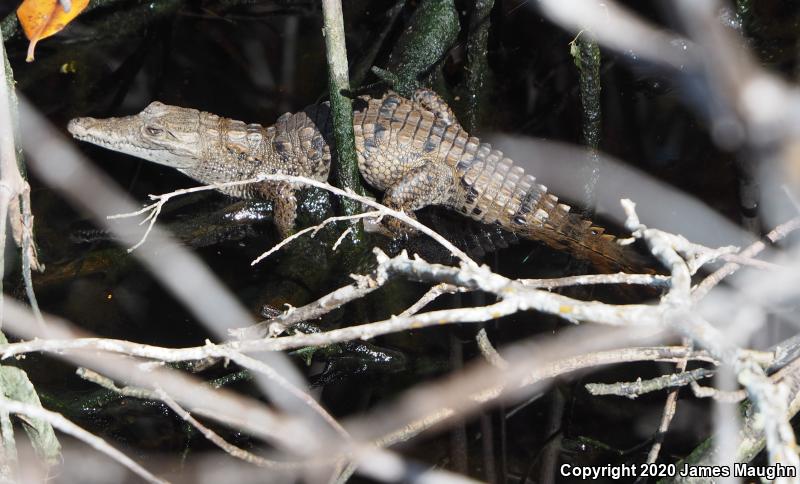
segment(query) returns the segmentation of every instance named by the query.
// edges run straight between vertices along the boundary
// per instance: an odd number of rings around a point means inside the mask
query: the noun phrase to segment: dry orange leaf
[[[88,4],[89,0],[72,0],[70,11],[66,12],[58,0],[24,0],[17,10],[17,15],[26,36],[30,41],[26,61],[31,63],[34,59],[34,49],[38,41],[55,34],[61,30],[79,14],[85,9]]]

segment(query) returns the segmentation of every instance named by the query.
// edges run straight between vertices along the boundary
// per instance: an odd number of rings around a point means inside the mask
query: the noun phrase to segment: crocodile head
[[[184,171],[195,169],[202,161],[202,148],[200,132],[200,118],[201,114],[198,110],[167,105],[154,101],[138,114],[124,117],[100,119],[85,117],[71,120],[68,125],[69,132],[77,139],[89,142],[102,147],[134,156]]]

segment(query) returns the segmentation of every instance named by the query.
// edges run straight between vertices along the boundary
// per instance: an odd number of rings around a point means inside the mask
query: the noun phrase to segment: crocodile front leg
[[[295,188],[289,183],[283,182],[281,183],[262,183],[256,187],[257,193],[264,198],[273,202],[274,206],[273,215],[274,222],[281,238],[284,239],[293,233],[297,211],[297,201],[295,193]]]

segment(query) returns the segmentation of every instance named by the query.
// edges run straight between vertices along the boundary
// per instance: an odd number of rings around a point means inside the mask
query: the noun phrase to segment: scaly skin
[[[117,118],[98,119],[85,117],[71,120],[67,128],[75,138],[173,168],[204,184],[214,184],[253,178],[261,174],[280,174],[309,177],[321,181],[327,181],[330,169],[330,151],[327,106],[310,106],[300,113],[282,115],[274,125],[266,128],[257,124],[247,124],[201,111],[153,102],[139,114]],[[275,202],[274,219],[280,233],[285,238],[294,226],[297,202],[293,192],[297,188],[289,183],[274,183],[228,187],[220,190],[229,195],[241,198],[262,197]]]
[[[471,136],[462,128],[445,102],[432,91],[421,88],[409,100],[391,92],[380,98],[361,97],[357,100],[354,112],[354,130],[360,173],[369,184],[384,192],[384,205],[410,213],[427,205],[443,205],[484,223],[495,224],[525,238],[540,241],[557,250],[566,250],[605,271],[641,271],[644,264],[640,255],[588,221],[573,213],[542,185],[499,151]],[[174,168],[205,184],[247,179],[261,173],[299,175],[325,181],[328,177],[332,137],[327,104],[311,106],[299,113],[282,115],[274,126],[247,125],[196,110],[153,103],[140,113],[130,117],[105,119],[79,118],[71,121],[68,128],[76,138]],[[239,197],[262,196],[276,203],[276,225],[283,236],[291,232],[295,215],[294,186],[285,183],[227,190],[228,194]],[[390,222],[393,231],[403,230],[397,221]]]

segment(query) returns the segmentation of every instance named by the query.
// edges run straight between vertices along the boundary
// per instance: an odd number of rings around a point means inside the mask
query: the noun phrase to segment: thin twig
[[[738,263],[730,262],[714,272],[703,280],[693,291],[692,296],[693,300],[698,301],[704,297],[711,289],[722,281],[726,277],[737,271],[740,267]],[[800,228],[800,217],[789,220],[779,225],[769,232],[765,237],[769,241],[774,244]],[[763,241],[756,241],[738,254],[740,256],[752,259],[767,247]]]
[[[704,387],[695,381],[696,382],[691,382],[690,386],[694,395],[698,398],[709,398],[726,403],[737,403],[742,401],[747,398],[747,392],[743,390],[731,391],[725,391],[710,387]]]
[[[346,441],[351,439],[346,431],[333,416],[332,416],[313,398],[309,394],[295,386],[272,368],[260,361],[235,351],[226,351],[224,357],[253,372],[257,372],[266,376],[270,379],[276,382],[289,393],[315,412],[317,415],[321,416],[326,423]]]
[[[450,284],[442,283],[431,287],[423,296],[403,312],[398,315],[400,317],[407,317],[418,313],[422,309],[443,294],[452,294],[458,292],[463,292],[465,291],[461,288]]]
[[[658,459],[663,442],[665,440],[667,432],[676,412],[679,391],[678,387],[669,392],[666,400],[657,432],[654,438],[654,442],[649,451],[646,462],[649,464],[655,463]],[[677,372],[681,373],[686,371],[689,360],[685,358],[678,361],[675,366]],[[692,343],[686,337],[684,340],[684,346],[688,346]]]
[[[317,225],[303,229],[292,235],[284,239],[266,252],[260,255],[251,262],[251,266],[255,265],[265,258],[279,250],[284,246],[290,243],[300,237],[310,232],[313,238],[322,228],[328,224],[340,221],[355,220],[366,218],[377,217],[381,215],[381,211],[371,211],[369,212],[361,213],[350,215],[334,217],[330,217],[326,219],[321,223]],[[339,244],[342,238],[341,236],[334,245],[334,250]]]
[[[668,287],[669,283],[669,277],[661,275],[639,274],[620,273],[613,274],[592,274],[546,279],[521,279],[518,281],[527,286],[545,289],[560,288],[560,287],[584,285],[609,284],[624,284],[647,285],[658,287]]]
[[[107,455],[139,476],[149,482],[162,484],[168,482],[155,476],[101,438],[90,433],[65,418],[60,414],[32,405],[7,399],[0,395],[0,409],[12,413],[19,414],[49,422],[52,426],[86,443],[97,450]]]
[[[231,455],[247,462],[266,468],[281,470],[287,470],[298,469],[315,465],[327,465],[328,461],[316,459],[312,460],[292,462],[288,461],[277,461],[263,458],[229,443],[217,434],[202,424],[193,417],[161,388],[157,386],[152,390],[144,388],[127,386],[119,387],[111,379],[86,368],[78,368],[77,375],[84,379],[126,397],[158,401],[162,401],[175,411],[178,415],[200,431],[207,439]]]
[[[700,379],[712,376],[714,371],[703,368],[699,368],[691,371],[665,375],[647,380],[638,379],[633,382],[620,382],[611,384],[597,383],[590,383],[585,385],[587,391],[593,395],[610,395],[623,396],[630,399],[634,399],[644,394],[669,388],[680,387],[685,386]]]
[[[199,431],[204,437],[227,453],[236,458],[255,465],[265,468],[278,470],[295,469],[309,465],[306,463],[283,462],[266,459],[234,445],[228,442],[216,433],[198,421],[165,392],[161,389],[156,389],[155,392],[159,399],[172,409],[175,413]]]
[[[432,238],[462,261],[473,266],[478,266],[470,257],[438,233],[403,212],[394,210],[371,199],[357,194],[349,190],[343,190],[313,179],[305,177],[277,174],[272,175],[264,175],[250,179],[202,186],[178,190],[165,194],[149,196],[156,202],[136,211],[108,216],[109,219],[124,218],[135,216],[154,211],[156,216],[161,211],[161,207],[172,197],[200,191],[217,189],[263,182],[285,182],[296,183],[300,185],[308,185],[323,189],[340,196],[348,198],[377,209],[381,213],[398,219]],[[145,240],[155,222],[149,216],[145,220],[151,221],[143,237],[131,250],[141,245]]]
[[[192,411],[240,429],[244,429],[256,436],[280,443],[285,448],[302,454],[308,447],[307,441],[313,433],[311,422],[301,422],[292,417],[294,410],[281,415],[257,400],[237,394],[228,390],[210,388],[202,382],[176,370],[162,367],[132,368],[132,362],[129,356],[120,356],[106,352],[91,351],[84,354],[66,354],[62,350],[53,353],[78,366],[89,367],[98,372],[137,387],[153,389],[156,384]],[[21,337],[32,338],[44,334],[37,330],[35,320],[29,310],[17,302],[8,300],[6,304],[6,325],[8,330]],[[70,337],[80,333],[70,323],[45,316],[46,333],[53,336]],[[100,338],[96,338],[103,345],[110,343]]]
[[[383,286],[388,280],[388,274],[379,268],[370,275],[350,275],[356,281],[352,284],[342,287],[313,302],[301,307],[291,307],[279,315],[251,326],[235,329],[230,331],[232,337],[241,340],[262,338],[267,335],[272,336],[278,336],[294,325],[300,322],[318,318],[339,307],[351,301],[361,298]]]
[[[497,368],[504,369],[508,368],[508,363],[502,358],[494,347],[489,339],[485,328],[481,328],[476,335],[476,340],[481,353],[487,361]]]
[[[694,344],[706,349],[714,356],[734,370],[738,380],[746,389],[751,400],[763,419],[770,463],[800,467],[800,459],[797,454],[794,433],[788,419],[788,391],[782,384],[774,384],[766,375],[764,370],[758,363],[747,356],[720,331],[692,310],[691,277],[692,270],[726,252],[726,248],[710,252],[690,243],[683,238],[645,227],[639,220],[635,212],[635,204],[629,200],[623,200],[623,207],[627,214],[626,227],[637,237],[644,239],[654,256],[670,269],[672,276],[672,288],[662,300],[662,315],[664,322],[692,340]]]

